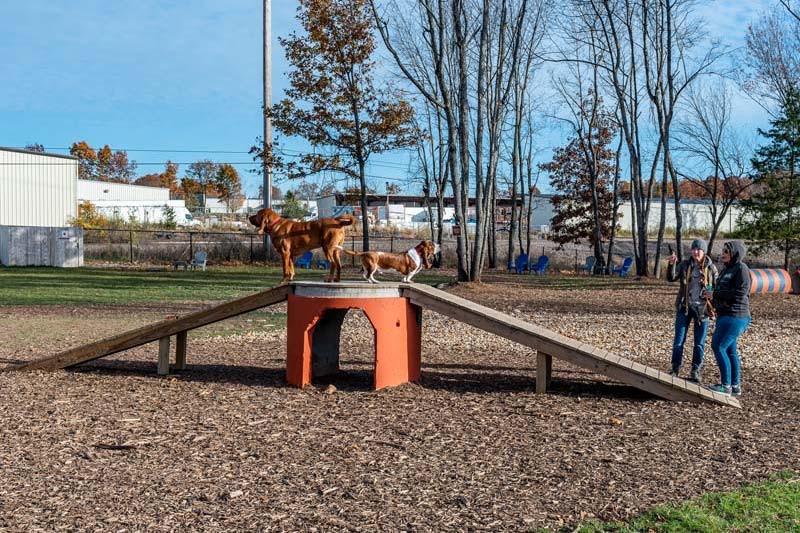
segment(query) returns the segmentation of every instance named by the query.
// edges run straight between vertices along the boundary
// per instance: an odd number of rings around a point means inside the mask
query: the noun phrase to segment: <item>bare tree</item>
[[[443,118],[438,109],[426,100],[422,104],[423,109],[416,114],[425,118],[426,123],[425,127],[417,123],[416,127],[420,141],[416,144],[417,152],[417,158],[422,176],[422,190],[427,211],[432,239],[441,246],[443,238],[443,219],[447,186],[447,156],[446,141],[443,129]],[[436,203],[435,219],[430,200],[433,191]],[[441,257],[436,257],[434,266],[439,266]]]
[[[380,10],[377,0],[370,0],[377,26],[386,47],[401,72],[425,99],[441,111],[446,128],[448,178],[452,185],[457,222],[467,224],[467,197],[469,189],[469,135],[466,115],[468,111],[467,78],[467,63],[468,35],[472,28],[466,28],[464,0],[387,0]],[[470,264],[469,245],[466,228],[457,237],[458,280],[463,281],[469,280]],[[391,29],[388,20],[393,22]]]
[[[597,44],[604,51],[600,56],[600,74],[615,100],[619,127],[627,150],[631,187],[632,217],[636,271],[638,275],[648,276],[648,224],[655,181],[655,165],[651,165],[650,177],[645,178],[643,172],[645,157],[642,147],[640,122],[644,104],[640,53],[641,49],[640,8],[636,0],[570,0],[569,13],[580,21],[585,28],[595,28],[598,36]],[[658,159],[661,149],[660,142],[656,148],[653,161]]]
[[[479,281],[487,254],[490,268],[497,267],[495,210],[497,186],[497,171],[500,158],[500,150],[506,119],[511,109],[514,82],[518,75],[522,44],[528,18],[528,0],[483,0],[481,32],[479,50],[475,145],[475,179],[476,229],[471,268],[471,279]],[[484,135],[484,124],[487,157],[485,171],[482,166]],[[489,13],[499,13],[496,26]]]
[[[511,116],[510,140],[506,134],[503,139],[506,155],[501,157],[510,167],[511,174],[509,190],[512,208],[510,216],[507,252],[509,265],[514,261],[516,240],[522,250],[522,229],[528,232],[529,217],[523,224],[529,187],[525,185],[526,167],[526,156],[532,153],[533,147],[532,109],[539,93],[530,90],[534,72],[542,63],[540,55],[542,44],[552,16],[552,4],[541,0],[528,0],[528,13],[523,22],[518,64],[513,73],[511,98],[508,103]],[[490,265],[494,263],[490,256]],[[525,247],[527,255],[529,246]],[[520,208],[516,209],[519,202]]]
[[[667,179],[671,178],[676,221],[676,245],[679,261],[682,254],[682,219],[680,191],[671,151],[671,129],[679,99],[686,89],[701,75],[707,72],[722,55],[720,48],[712,43],[697,59],[693,58],[692,53],[701,40],[702,25],[693,15],[694,0],[641,0],[642,14],[642,52],[647,92],[654,110],[663,157],[662,172],[661,216],[656,249],[654,275],[659,278],[661,265],[660,256],[664,235],[666,216]]]
[[[744,59],[744,68],[740,73],[742,86],[746,93],[774,117],[774,110],[782,107],[786,104],[789,92],[800,85],[800,22],[797,18],[794,8],[790,9],[790,2],[782,0],[789,14],[777,11],[766,14],[748,27],[746,42],[747,53]]]
[[[702,190],[709,201],[708,207],[712,220],[712,227],[708,249],[711,250],[721,225],[733,204],[747,193],[752,181],[744,176],[749,167],[750,151],[731,124],[732,110],[730,92],[721,80],[715,83],[692,89],[688,94],[687,105],[688,116],[679,123],[676,150],[686,155],[688,163],[692,164],[692,174],[683,172],[679,174]]]

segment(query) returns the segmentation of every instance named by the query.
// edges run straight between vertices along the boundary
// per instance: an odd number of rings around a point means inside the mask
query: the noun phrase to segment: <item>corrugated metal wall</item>
[[[87,200],[93,202],[102,200],[111,201],[149,201],[166,202],[170,200],[170,192],[168,188],[151,187],[118,183],[87,180],[81,180],[78,180],[78,200],[83,202]]]
[[[83,266],[83,229],[78,227],[56,228],[1,226],[0,231],[0,265],[11,266],[35,266],[78,267]]]
[[[76,217],[77,205],[77,186],[78,164],[76,158],[47,154],[41,154],[4,148],[0,148],[0,225],[8,226],[62,227],[68,225],[69,220]]]

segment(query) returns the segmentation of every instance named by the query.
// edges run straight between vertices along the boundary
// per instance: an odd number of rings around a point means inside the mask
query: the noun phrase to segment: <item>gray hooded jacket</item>
[[[723,244],[731,250],[731,254],[729,262],[725,264],[719,275],[713,298],[713,305],[718,316],[750,317],[749,298],[751,283],[750,272],[748,266],[742,262],[745,255],[744,245],[739,241],[729,241]]]
[[[709,316],[705,299],[700,296],[703,285],[716,286],[717,270],[709,256],[705,255],[702,264],[698,266],[692,258],[686,259],[679,263],[668,265],[667,274],[667,280],[671,282],[680,281],[680,286],[675,303],[676,311],[686,313],[691,309],[699,318],[704,319]],[[703,282],[700,287],[692,287],[693,274],[699,276]]]

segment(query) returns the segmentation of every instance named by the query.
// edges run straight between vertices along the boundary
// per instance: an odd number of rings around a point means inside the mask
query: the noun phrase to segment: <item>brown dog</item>
[[[283,262],[283,276],[282,283],[293,280],[295,275],[294,264],[295,258],[310,250],[322,248],[326,258],[330,264],[329,274],[325,281],[340,281],[341,273],[341,265],[339,249],[345,238],[345,227],[354,224],[356,218],[351,215],[344,215],[334,218],[327,218],[306,222],[301,222],[282,218],[273,210],[265,208],[260,210],[249,218],[250,223],[259,228],[258,234],[262,236],[265,231],[270,235],[273,247],[281,255]]]
[[[404,275],[402,282],[411,282],[414,275],[423,268],[431,268],[431,257],[439,252],[439,246],[428,240],[420,242],[417,246],[401,254],[374,251],[364,252],[356,252],[339,247],[346,254],[360,257],[363,277],[371,283],[379,283],[373,278],[376,272],[384,273],[393,270]]]

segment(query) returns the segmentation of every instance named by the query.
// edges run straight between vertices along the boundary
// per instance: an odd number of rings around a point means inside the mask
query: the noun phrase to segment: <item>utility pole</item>
[[[390,208],[389,197],[389,182],[387,181],[385,182],[386,200],[386,219],[387,229],[389,226],[389,222],[390,218],[389,213]]]
[[[272,129],[271,118],[268,112],[271,108],[271,0],[264,0],[263,15],[263,98],[264,110],[263,135],[265,155],[269,154],[270,158],[265,157],[263,161],[263,204],[265,208],[272,208],[272,166],[270,161],[272,144]],[[270,244],[270,236],[264,233],[264,244],[266,257],[271,257]]]

